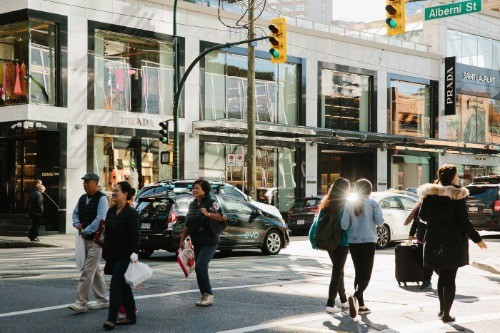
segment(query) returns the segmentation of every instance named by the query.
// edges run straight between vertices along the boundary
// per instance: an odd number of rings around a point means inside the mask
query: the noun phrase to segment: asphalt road
[[[500,324],[500,312],[497,305],[500,299],[500,276],[468,266],[459,270],[457,282],[457,297],[451,313],[458,318],[454,325],[446,325],[437,319],[438,302],[435,290],[423,291],[411,284],[406,288],[398,285],[394,277],[394,249],[377,250],[372,280],[364,297],[373,313],[352,319],[345,312],[331,315],[324,312],[331,267],[327,253],[311,249],[306,237],[293,237],[290,247],[275,256],[265,256],[259,251],[235,251],[229,255],[217,254],[210,267],[210,274],[215,296],[215,305],[208,308],[198,308],[194,304],[200,297],[195,276],[185,279],[173,255],[160,250],[144,261],[154,269],[153,277],[134,292],[139,310],[137,325],[116,328],[121,332],[355,332],[496,332]],[[52,248],[0,249],[0,333],[21,332],[100,332],[107,315],[107,309],[75,314],[67,308],[75,299],[79,275],[74,266],[74,254],[70,244],[62,247]],[[482,252],[471,242],[471,261],[479,259],[494,260],[500,257],[500,237],[492,235],[486,238],[489,249]],[[349,257],[345,272],[346,288],[352,293],[354,271]],[[433,276],[433,288],[437,283],[437,277]]]

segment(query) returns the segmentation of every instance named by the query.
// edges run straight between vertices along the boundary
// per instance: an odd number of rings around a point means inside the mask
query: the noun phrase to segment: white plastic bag
[[[125,279],[127,283],[133,287],[135,287],[146,280],[151,277],[153,272],[151,268],[147,265],[138,261],[134,263],[131,261],[125,273]]]
[[[80,231],[78,230],[75,237],[75,260],[77,269],[81,271],[84,267],[86,259],[86,252],[85,241],[82,236],[81,238]]]
[[[187,238],[184,243],[184,248],[183,250],[179,249],[177,251],[178,257],[177,255],[177,260],[186,278],[195,270],[195,259],[193,246],[190,239],[188,238]]]

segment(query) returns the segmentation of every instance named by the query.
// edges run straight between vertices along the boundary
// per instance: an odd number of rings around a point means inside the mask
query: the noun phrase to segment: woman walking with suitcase
[[[427,222],[427,229],[424,241],[424,266],[435,270],[439,273],[438,286],[438,292],[440,307],[439,316],[443,322],[452,322],[456,319],[449,314],[455,297],[456,286],[455,281],[458,268],[469,264],[468,241],[469,236],[481,249],[487,249],[486,245],[469,220],[465,199],[468,195],[468,189],[459,186],[459,179],[456,165],[445,164],[437,171],[438,179],[436,184],[425,184],[418,189],[419,196],[423,199],[419,215],[422,220]]]
[[[382,225],[384,221],[381,208],[378,203],[369,198],[372,191],[372,183],[366,179],[360,179],[355,184],[353,193],[358,197],[348,202],[345,208],[341,224],[343,230],[349,230],[349,247],[355,270],[355,274],[354,285],[355,291],[354,295],[348,298],[349,306],[349,312],[352,318],[356,318],[357,314],[365,315],[371,312],[365,305],[364,301],[363,294],[369,283],[373,267],[377,236],[377,226]]]

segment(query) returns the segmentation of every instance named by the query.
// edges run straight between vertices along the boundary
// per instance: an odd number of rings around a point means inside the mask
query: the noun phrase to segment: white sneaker
[[[97,301],[88,304],[89,309],[96,310],[106,308],[110,307],[109,306],[109,302],[101,302]]]
[[[76,312],[86,312],[88,309],[86,305],[83,305],[79,303],[74,303],[69,306],[69,309]]]
[[[341,308],[342,310],[346,310],[350,307],[349,306],[348,302],[343,302],[345,303],[341,303]]]
[[[204,294],[201,300],[197,302],[196,303],[197,306],[201,306],[205,307],[210,306],[214,304],[214,296],[207,293],[205,294]]]
[[[331,313],[331,314],[340,312],[341,310],[338,308],[327,306],[326,307],[326,311],[327,313]]]

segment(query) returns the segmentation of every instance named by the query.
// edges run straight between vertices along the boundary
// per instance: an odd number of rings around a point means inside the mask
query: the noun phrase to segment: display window
[[[201,119],[207,120],[222,119],[247,119],[247,57],[219,51],[211,53],[205,57],[204,93],[205,99]],[[295,64],[285,64],[273,65],[266,60],[256,58],[255,67],[255,96],[257,121],[293,125],[298,125],[298,97],[299,87],[298,72],[299,66]]]
[[[431,181],[431,157],[405,155],[392,155],[391,176],[391,187],[400,190],[407,190],[409,189],[414,190],[420,186]]]
[[[473,142],[485,142],[500,143],[500,104],[497,100],[485,97],[474,96],[463,94],[459,94],[457,98],[456,113],[455,115],[447,117],[447,139],[468,141]]]
[[[430,120],[431,108],[430,98],[431,94],[431,87],[428,85],[416,83],[397,80],[391,80],[390,101],[391,101],[390,114],[388,118],[388,128],[391,134],[411,136],[422,137],[431,137],[431,132]]]
[[[327,69],[323,69],[321,73],[321,104],[322,120],[321,127],[357,131],[369,131],[370,121],[371,95],[372,93],[371,76],[343,72]]]
[[[172,115],[173,105],[173,52],[172,43],[100,30],[95,30],[94,105],[95,109],[136,112],[152,114]]]
[[[0,26],[0,106],[5,106],[30,103],[55,105],[56,86],[56,26],[52,23],[31,19],[24,21]]]
[[[94,169],[101,177],[101,184],[105,192],[111,193],[114,185],[121,181],[127,181],[137,190],[151,183],[166,179],[171,179],[172,170],[170,165],[166,165],[160,164],[160,145],[165,146],[155,139],[132,137],[101,135],[97,134],[94,138]]]
[[[263,202],[274,205],[281,210],[288,210],[293,205],[296,187],[295,172],[296,161],[295,152],[293,149],[277,147],[259,147],[256,151],[256,199]],[[204,142],[200,151],[200,159],[201,163],[200,167],[203,173],[203,178],[208,179],[222,179],[235,186],[245,192],[247,183],[244,164],[244,160],[246,153],[246,147],[240,145],[219,143],[212,143]],[[229,154],[235,157],[234,163],[229,158]],[[238,156],[241,156],[241,160],[238,160]]]

